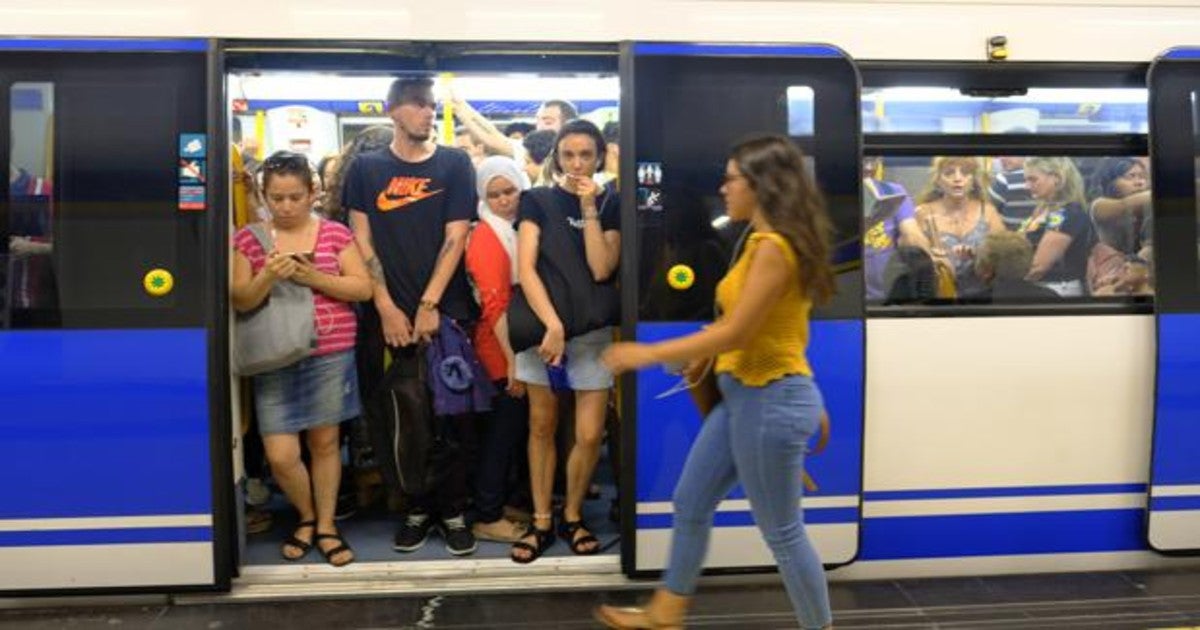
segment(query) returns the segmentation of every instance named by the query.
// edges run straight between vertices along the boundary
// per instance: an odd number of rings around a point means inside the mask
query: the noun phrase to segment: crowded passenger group
[[[349,443],[354,467],[379,470],[390,505],[401,513],[391,545],[397,552],[410,553],[439,538],[450,555],[471,555],[481,540],[509,545],[513,562],[533,563],[560,540],[574,555],[596,554],[602,545],[584,518],[584,502],[599,493],[592,481],[606,433],[617,430],[610,400],[614,377],[600,357],[612,341],[618,312],[616,287],[621,231],[616,180],[616,124],[585,121],[568,100],[543,102],[533,124],[515,123],[502,130],[451,92],[458,127],[455,147],[434,143],[436,99],[430,78],[403,78],[392,83],[385,106],[393,125],[366,129],[337,155],[313,164],[303,154],[278,152],[255,164],[253,151],[235,149],[235,220],[245,224],[234,237],[233,305],[238,313],[238,335],[237,368],[252,381],[252,412],[270,473],[299,517],[287,530],[279,552],[286,561],[298,561],[314,550],[335,567],[354,562],[354,550],[336,524],[356,503],[344,484],[342,446]],[[292,331],[310,343],[297,354],[281,359]],[[253,466],[247,457],[248,476],[266,475],[264,465]],[[270,316],[275,325],[254,324]]]
[[[940,157],[933,160],[922,189],[912,197],[902,184],[889,180],[878,157],[864,161],[865,266],[868,301],[876,303],[897,304],[929,303],[951,299],[967,302],[1028,302],[1069,298],[1142,295],[1153,293],[1150,190],[1146,160],[1128,156],[1080,161],[1064,157],[1000,157],[990,169],[983,159],[968,157]],[[1080,172],[1081,163],[1091,172],[1087,178]]]

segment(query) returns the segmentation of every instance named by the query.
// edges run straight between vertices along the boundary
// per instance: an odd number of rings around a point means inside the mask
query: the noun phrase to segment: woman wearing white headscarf
[[[479,199],[479,220],[472,232],[466,249],[465,266],[474,285],[482,313],[474,332],[473,339],[478,357],[499,391],[482,445],[476,485],[476,515],[473,532],[477,539],[507,542],[519,541],[525,527],[503,518],[507,473],[517,447],[525,443],[528,426],[528,409],[524,397],[524,385],[515,379],[515,358],[508,340],[506,313],[513,285],[517,283],[517,236],[515,224],[521,191],[530,188],[529,179],[513,159],[501,156],[485,158],[478,166],[476,182]]]

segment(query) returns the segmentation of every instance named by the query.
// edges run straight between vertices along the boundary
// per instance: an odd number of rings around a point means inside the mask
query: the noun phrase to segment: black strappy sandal
[[[312,548],[315,541],[315,534],[316,520],[299,522],[295,527],[292,534],[285,538],[280,549],[280,553],[284,560],[291,562],[296,562],[306,557]],[[306,542],[296,537],[296,532],[306,528],[314,528],[314,541]],[[300,554],[293,557],[286,554],[285,549],[289,546],[301,550]]]
[[[313,543],[331,566],[338,567],[343,567],[355,561],[353,551],[348,543],[340,533],[315,533]],[[336,563],[332,560],[333,556],[344,552],[351,552],[351,556],[349,560],[341,563]],[[327,550],[320,547],[318,543],[322,540],[334,540],[340,543],[336,546]]]
[[[521,564],[531,563],[541,557],[555,542],[555,536],[552,525],[548,530],[540,530],[530,522],[520,540],[512,543],[513,550],[518,549],[528,551],[529,557],[519,557],[510,553],[510,559],[514,562]],[[535,539],[536,546],[524,542],[525,538],[532,535]]]
[[[560,534],[568,544],[572,551],[577,555],[593,555],[599,552],[600,544],[598,538],[591,534],[590,530],[582,519],[575,521],[563,521],[561,524]],[[576,539],[575,535],[581,530],[587,531],[587,534]],[[594,542],[594,546],[589,549],[584,546]]]

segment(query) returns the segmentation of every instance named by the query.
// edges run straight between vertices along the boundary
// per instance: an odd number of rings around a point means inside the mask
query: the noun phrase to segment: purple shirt
[[[867,300],[882,301],[886,296],[887,290],[884,279],[885,268],[896,248],[900,236],[899,225],[907,219],[915,219],[915,207],[903,186],[897,183],[876,180],[872,180],[879,193],[887,195],[904,194],[905,196],[898,209],[894,214],[865,228],[863,256],[864,260]],[[864,217],[872,214],[873,208],[864,207]]]

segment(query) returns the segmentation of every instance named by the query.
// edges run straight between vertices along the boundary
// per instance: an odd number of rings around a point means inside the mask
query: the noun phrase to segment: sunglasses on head
[[[296,170],[309,168],[309,163],[307,157],[301,154],[287,151],[281,151],[273,154],[265,159],[263,163],[263,170],[275,171],[278,170]]]

